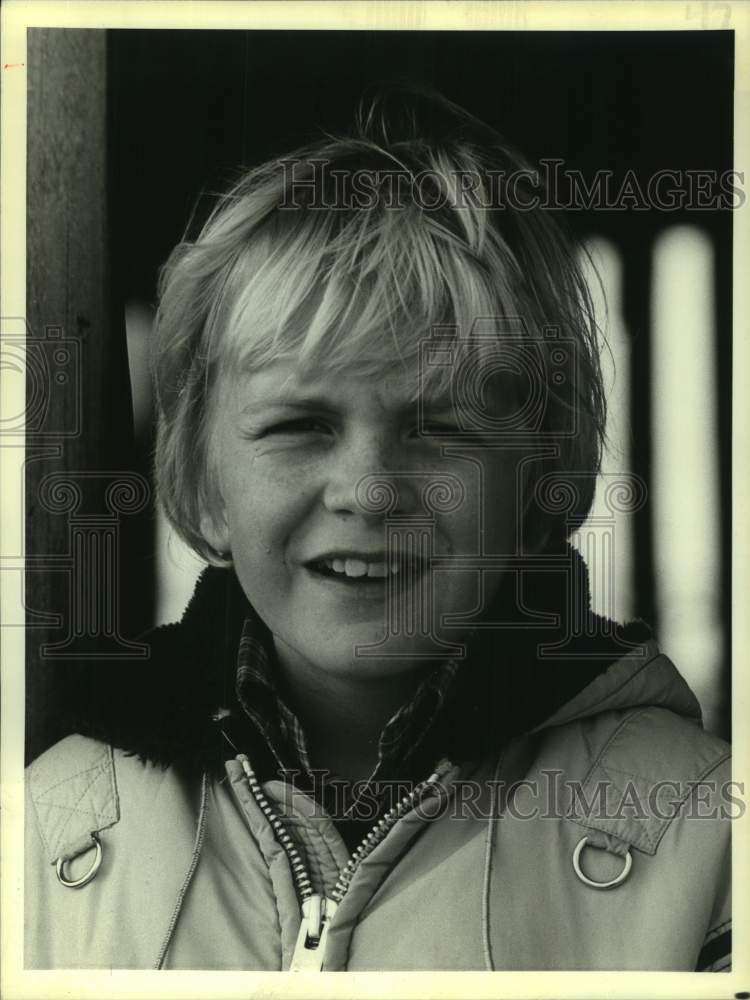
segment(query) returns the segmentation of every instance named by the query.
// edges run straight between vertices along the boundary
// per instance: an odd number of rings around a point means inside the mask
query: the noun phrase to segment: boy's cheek
[[[232,552],[233,567],[245,595],[255,609],[270,627],[274,625],[276,614],[280,607],[286,607],[289,596],[288,576],[281,561],[268,559],[263,561],[251,552]]]

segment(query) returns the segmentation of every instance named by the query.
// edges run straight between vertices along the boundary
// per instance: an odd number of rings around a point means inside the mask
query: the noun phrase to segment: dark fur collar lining
[[[224,749],[220,731],[213,717],[219,707],[236,705],[234,682],[237,648],[248,604],[233,571],[209,567],[203,572],[180,623],[158,627],[144,637],[151,650],[148,660],[103,663],[76,668],[79,674],[68,687],[67,730],[106,741],[157,765],[174,765],[193,773],[208,767],[221,767]],[[641,621],[618,627],[591,613],[587,571],[582,559],[571,549],[578,601],[566,614],[568,592],[560,573],[530,573],[522,595],[527,607],[559,615],[558,628],[477,630],[451,713],[447,714],[438,734],[442,751],[456,760],[481,754],[514,735],[540,723],[622,655],[629,645],[645,641],[651,634]],[[568,651],[580,654],[576,659],[548,660],[538,658],[538,645],[562,638],[573,610],[586,625],[585,634],[574,637]],[[509,577],[490,610],[493,615],[516,604],[515,581]]]

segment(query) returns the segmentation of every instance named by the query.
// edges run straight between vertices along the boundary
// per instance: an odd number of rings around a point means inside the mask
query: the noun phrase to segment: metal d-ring
[[[611,889],[621,884],[627,878],[632,866],[632,856],[628,848],[624,858],[624,865],[622,871],[612,880],[605,882],[597,882],[587,877],[583,872],[580,866],[580,857],[582,852],[588,841],[588,837],[584,836],[578,843],[573,854],[573,866],[576,874],[583,883],[593,888],[600,889]]]
[[[56,872],[59,882],[64,886],[70,888],[79,888],[89,883],[95,876],[100,866],[102,859],[102,849],[99,837],[95,831],[90,834],[95,850],[95,856],[91,866],[85,874],[76,880],[69,880],[64,877],[63,870],[65,859],[59,857],[56,862]]]

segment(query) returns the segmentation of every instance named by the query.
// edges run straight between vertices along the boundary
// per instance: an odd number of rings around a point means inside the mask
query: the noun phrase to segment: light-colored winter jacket
[[[331,970],[683,970],[728,968],[726,941],[730,923],[730,818],[742,808],[730,779],[729,746],[700,728],[698,703],[670,661],[650,641],[621,658],[531,733],[513,740],[498,759],[447,770],[424,796],[402,804],[352,861],[339,832],[310,798],[274,779],[254,794],[241,761],[227,761],[225,778],[187,784],[170,768],[164,770],[90,739],[69,736],[29,767],[26,815],[26,963],[28,968],[171,968],[285,970],[293,963]],[[311,887],[304,921],[301,916],[299,884],[279,836],[279,822],[298,854]],[[101,862],[94,878],[79,888],[63,885],[87,874],[101,849]],[[618,883],[606,889],[589,883]]]

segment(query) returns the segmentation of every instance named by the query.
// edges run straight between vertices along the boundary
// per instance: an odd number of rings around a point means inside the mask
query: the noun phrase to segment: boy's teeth
[[[358,579],[364,577],[375,579],[383,579],[400,574],[403,567],[398,559],[375,561],[370,562],[357,558],[327,558],[320,560],[320,564],[332,572],[349,578]]]
[[[361,577],[367,575],[368,566],[366,562],[356,559],[345,559],[345,572],[347,576],[356,577]]]
[[[366,576],[370,578],[386,578],[389,574],[398,572],[398,563],[394,562],[390,567],[387,561],[369,562],[354,558],[343,559],[339,558],[321,560],[322,565],[336,573],[353,578],[360,578]]]

